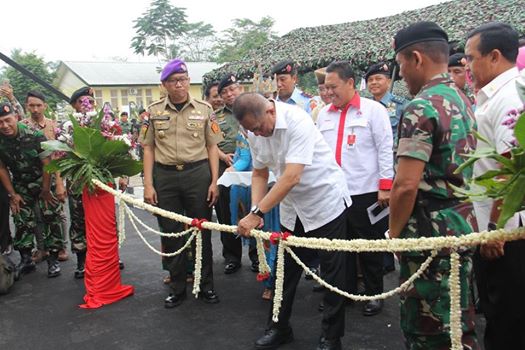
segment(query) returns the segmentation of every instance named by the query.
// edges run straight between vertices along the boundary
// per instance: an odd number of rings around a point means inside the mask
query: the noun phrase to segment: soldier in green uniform
[[[63,244],[59,202],[51,192],[51,175],[43,170],[44,165],[49,164],[49,158],[45,156],[40,143],[47,140],[42,132],[33,130],[26,125],[18,122],[13,109],[10,104],[0,104],[0,179],[8,194],[16,228],[14,247],[20,252],[21,260],[18,266],[19,270],[22,274],[33,271],[35,266],[31,258],[31,251],[33,247],[38,215],[41,215],[44,226],[44,248],[49,251],[48,264],[48,277],[55,277],[60,275],[60,266],[58,260],[58,253]],[[12,181],[8,173],[12,173]]]
[[[142,127],[140,140],[144,148],[144,201],[167,210],[195,218],[211,220],[212,206],[216,203],[219,192],[217,187],[219,158],[217,145],[223,138],[210,105],[205,102],[191,98],[189,94],[189,78],[186,64],[182,60],[174,59],[165,66],[161,74],[161,81],[168,94],[165,98],[155,102],[147,108],[150,115],[149,124]],[[186,295],[186,275],[187,251],[178,255],[163,259],[170,273],[170,286],[172,291],[165,300],[165,308],[172,308],[180,305]],[[208,303],[216,303],[220,301],[214,290],[211,234],[209,230],[202,230],[203,243],[202,276],[199,298]],[[161,237],[162,252],[170,253],[180,249],[185,243],[185,238],[171,238]],[[182,223],[158,216],[158,223],[163,232],[180,232],[183,228]]]
[[[124,135],[128,134],[132,132],[133,125],[132,123],[128,121],[128,113],[126,112],[122,112],[120,115],[120,120],[119,124],[122,130],[122,134]]]
[[[449,58],[448,71],[452,79],[458,88],[460,88],[469,99],[474,109],[476,102],[475,97],[473,91],[467,83],[466,74],[466,58],[464,53],[459,52],[452,54]]]
[[[389,234],[391,238],[412,238],[440,236],[460,236],[478,230],[472,204],[456,198],[451,185],[464,186],[466,179],[472,176],[471,169],[455,175],[454,171],[466,160],[464,154],[471,152],[477,146],[472,132],[477,128],[470,102],[453,82],[447,72],[448,56],[447,34],[434,22],[418,22],[399,31],[395,37],[396,59],[400,65],[400,71],[410,91],[415,97],[406,107],[401,119],[396,160],[397,172],[391,192]],[[446,249],[439,252],[427,270],[400,297],[401,327],[404,334],[407,349],[450,349],[450,252]],[[474,310],[470,288],[472,264],[472,251],[465,248],[459,252],[461,256],[460,278],[461,286],[461,322],[463,333],[462,341],[464,349],[479,349],[474,327]],[[429,253],[418,251],[400,253],[400,284],[416,272]]]

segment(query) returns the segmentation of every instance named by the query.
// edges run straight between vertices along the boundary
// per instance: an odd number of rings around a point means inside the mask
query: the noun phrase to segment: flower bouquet
[[[480,148],[473,153],[467,154],[468,160],[455,171],[460,172],[466,167],[472,166],[478,159],[493,159],[498,165],[498,169],[487,171],[483,174],[470,180],[467,189],[455,188],[456,193],[461,196],[465,196],[473,201],[481,201],[487,199],[502,200],[501,213],[497,223],[497,228],[503,228],[508,220],[516,213],[525,209],[525,77],[517,82],[518,92],[524,105],[521,109],[509,111],[508,117],[503,124],[514,130],[514,139],[509,145],[510,151],[503,155],[498,153],[495,146],[478,133],[475,133],[476,138],[486,143],[490,147]]]

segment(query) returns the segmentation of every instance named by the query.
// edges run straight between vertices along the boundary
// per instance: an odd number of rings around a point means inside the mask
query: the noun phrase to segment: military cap
[[[385,62],[378,62],[378,63],[371,65],[367,71],[365,75],[365,81],[368,81],[368,78],[373,75],[378,74],[382,74],[390,78],[391,76],[391,71],[389,65]]]
[[[0,103],[0,117],[3,117],[14,113],[14,110],[10,103],[4,102],[5,103]]]
[[[161,73],[161,75],[160,80],[163,82],[167,80],[172,74],[179,73],[186,73],[188,72],[187,67],[185,63],[182,59],[176,59],[172,60],[166,64]]]
[[[326,73],[326,67],[324,67],[314,71],[315,76],[317,81],[317,84],[320,85],[325,83]]]
[[[459,66],[460,67],[464,67],[466,64],[466,59],[464,54],[462,53],[455,53],[449,57],[448,67],[455,67]]]
[[[272,75],[276,74],[278,75],[282,74],[286,74],[295,75],[296,73],[296,69],[295,64],[293,61],[289,60],[285,60],[280,62],[273,66],[271,73]]]
[[[409,25],[409,26],[398,31],[394,38],[394,49],[396,54],[405,48],[416,43],[434,41],[439,41],[448,42],[448,36],[446,32],[434,22],[422,21]]]
[[[86,86],[77,90],[72,94],[69,102],[71,103],[69,104],[74,104],[79,98],[83,96],[87,96],[94,97],[94,93],[92,88]]]
[[[234,74],[229,73],[224,76],[223,77],[219,83],[218,88],[218,93],[220,94],[224,88],[225,88],[236,83],[237,83],[237,79]]]

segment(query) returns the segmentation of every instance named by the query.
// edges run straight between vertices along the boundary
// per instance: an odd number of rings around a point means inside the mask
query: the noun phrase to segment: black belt
[[[203,159],[198,161],[189,163],[178,164],[174,165],[168,165],[157,162],[155,162],[155,166],[157,166],[163,169],[168,170],[182,171],[191,169],[199,166],[204,164],[208,162],[208,159]]]

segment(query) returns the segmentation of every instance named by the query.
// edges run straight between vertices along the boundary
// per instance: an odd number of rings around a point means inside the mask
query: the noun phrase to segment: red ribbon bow
[[[208,220],[207,219],[203,219],[193,218],[190,224],[192,227],[196,227],[200,230],[203,230],[202,225],[204,222],[208,222]]]
[[[266,280],[269,279],[270,275],[270,273],[268,272],[264,273],[258,273],[256,277],[258,282],[261,282]]]
[[[280,232],[272,232],[269,239],[271,244],[275,245],[279,243],[277,242],[280,240],[287,240],[288,237],[291,236],[291,233],[287,232],[282,233]]]

